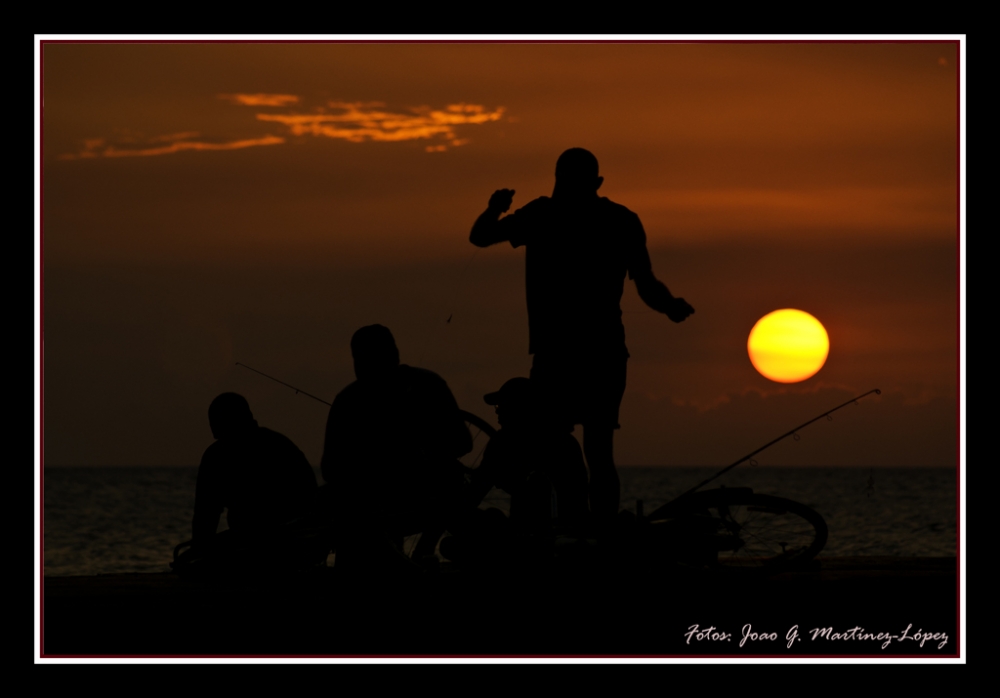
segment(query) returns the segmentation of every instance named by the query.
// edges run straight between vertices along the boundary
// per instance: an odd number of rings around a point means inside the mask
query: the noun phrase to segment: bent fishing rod
[[[797,431],[825,417],[832,422],[832,413],[850,404],[857,404],[857,401],[871,394],[881,394],[881,390],[876,388],[843,403],[796,427],[741,458],[709,478],[682,494],[676,499],[680,499],[693,493],[708,483],[744,462],[751,461],[754,465],[753,457],[773,445],[790,436],[794,436],[795,440],[800,440]]]

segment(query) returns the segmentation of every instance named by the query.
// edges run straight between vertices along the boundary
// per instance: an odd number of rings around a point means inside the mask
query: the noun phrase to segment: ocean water
[[[128,468],[124,467],[49,467],[44,474],[43,527],[44,575],[49,576],[84,575],[129,572],[168,572],[174,546],[190,537],[197,467]],[[956,471],[946,468],[753,467],[743,464],[707,486],[751,486],[755,492],[785,497],[812,507],[823,516],[829,527],[829,541],[820,556],[872,555],[910,557],[956,555]],[[622,507],[633,510],[640,498],[647,513],[717,472],[717,468],[693,467],[621,467]],[[506,499],[495,489],[487,503],[506,509]]]

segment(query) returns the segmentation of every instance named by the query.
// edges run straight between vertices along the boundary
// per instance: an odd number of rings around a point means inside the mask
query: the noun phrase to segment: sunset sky
[[[644,223],[655,274],[697,311],[680,325],[644,307],[629,281],[622,302],[630,359],[615,454],[620,465],[725,465],[783,432],[862,392],[883,390],[757,457],[761,465],[955,465],[957,454],[958,366],[958,42],[778,43],[78,43],[42,43],[42,197],[45,463],[53,465],[194,465],[211,441],[206,408],[215,394],[231,390],[245,394],[259,423],[286,434],[318,464],[327,408],[235,365],[239,360],[330,401],[353,377],[348,340],[361,325],[383,323],[395,333],[403,362],[433,370],[447,380],[462,407],[496,422],[481,396],[529,369],[523,251],[504,244],[476,251],[467,238],[494,189],[515,188],[514,209],[552,190],[555,159],[568,147],[586,147],[597,156],[605,182],[600,193],[636,212]],[[776,384],[757,373],[746,352],[749,332],[759,318],[779,308],[799,308],[818,318],[829,334],[829,357],[819,373],[799,384]]]

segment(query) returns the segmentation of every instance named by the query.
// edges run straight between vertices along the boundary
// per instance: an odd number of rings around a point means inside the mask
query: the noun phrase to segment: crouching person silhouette
[[[321,468],[325,483],[322,497],[337,532],[336,568],[349,571],[406,571],[410,563],[401,550],[403,537],[433,529],[439,534],[456,505],[464,482],[464,470],[457,459],[471,450],[473,441],[447,383],[434,372],[400,363],[399,352],[392,333],[382,325],[373,325],[360,328],[350,340],[356,380],[338,394],[329,412]],[[419,554],[433,555],[435,539]]]
[[[495,407],[500,429],[487,445],[480,467],[474,472],[473,481],[485,480],[511,495],[510,521],[518,530],[534,533],[548,532],[556,519],[561,527],[574,528],[585,524],[588,511],[587,471],[579,444],[566,427],[543,409],[536,396],[532,380],[519,377],[508,380],[499,390],[484,396],[484,402]]]
[[[553,417],[538,398],[533,380],[519,377],[507,380],[499,390],[484,396],[485,403],[495,407],[500,428],[487,444],[480,466],[472,473],[466,501],[466,514],[452,530],[453,536],[442,541],[442,554],[452,559],[480,557],[477,547],[492,546],[506,535],[520,540],[521,544],[530,546],[530,537],[544,550],[544,538],[555,532],[578,533],[586,526],[588,518],[588,476],[581,447],[563,421]],[[495,513],[489,510],[469,512],[468,505],[477,506],[493,486],[511,495],[509,523],[506,531],[501,531]],[[518,540],[506,540],[506,547],[517,546]]]
[[[317,488],[316,478],[304,454],[286,436],[258,425],[245,398],[235,393],[223,393],[213,400],[208,410],[209,424],[216,441],[206,449],[198,470],[190,550],[175,561],[176,571],[233,571],[233,565],[248,564],[245,554],[252,554],[256,572],[262,559],[275,570],[322,563],[327,556],[327,547],[309,538],[293,535],[294,526],[308,517],[314,504]],[[224,509],[228,526],[228,531],[217,532]]]

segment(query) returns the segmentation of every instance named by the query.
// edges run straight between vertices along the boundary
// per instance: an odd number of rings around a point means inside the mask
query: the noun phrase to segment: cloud
[[[149,139],[150,142],[172,142],[192,139],[190,138],[195,138],[201,134],[198,132],[191,131],[189,132],[183,132],[159,136]]]
[[[457,136],[456,129],[496,121],[503,116],[505,109],[501,107],[491,110],[482,105],[458,103],[439,109],[423,106],[401,111],[388,110],[382,102],[342,102],[332,101],[310,113],[256,113],[256,120],[278,124],[286,128],[294,136],[312,136],[345,140],[357,143],[369,141],[396,142],[425,139],[435,141],[424,149],[428,152],[440,152],[469,143],[471,139]],[[270,134],[223,142],[200,138],[198,131],[184,131],[147,138],[138,137],[132,132],[122,132],[114,139],[94,137],[83,140],[83,148],[79,152],[63,154],[60,159],[80,159],[154,156],[194,150],[219,151],[286,143],[286,138]],[[296,95],[258,93],[254,94],[223,94],[219,98],[238,105],[284,107],[301,101]]]
[[[296,95],[284,94],[275,94],[257,93],[255,94],[222,94],[218,95],[220,99],[226,100],[236,104],[248,106],[285,106],[299,102],[300,98]]]
[[[157,143],[168,141],[168,145],[143,148],[121,148],[114,145],[106,145],[106,139],[89,139],[84,141],[84,149],[81,153],[61,155],[61,159],[81,159],[103,157],[117,158],[122,157],[152,156],[169,154],[187,150],[235,150],[249,147],[280,144],[285,142],[284,138],[271,135],[261,137],[220,143],[185,140],[176,140],[170,136],[160,136],[149,139],[148,143]],[[173,134],[182,137],[190,134]]]
[[[440,152],[450,146],[458,146],[468,143],[468,139],[460,139],[454,131],[457,126],[486,123],[499,120],[504,112],[503,106],[489,112],[483,105],[453,104],[442,110],[425,107],[411,108],[408,113],[384,110],[384,103],[362,103],[330,102],[328,107],[341,111],[335,114],[322,113],[312,114],[257,114],[257,120],[279,123],[287,127],[293,135],[309,135],[358,142],[370,141],[393,142],[421,139],[439,138],[448,142],[426,147],[427,152]]]

